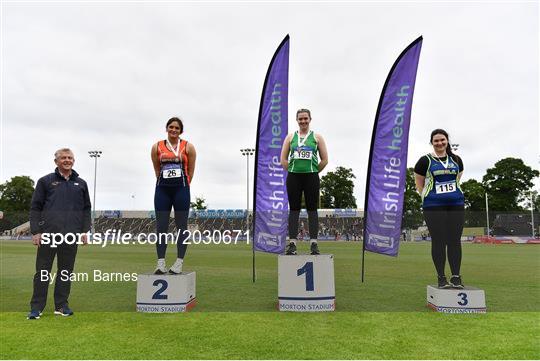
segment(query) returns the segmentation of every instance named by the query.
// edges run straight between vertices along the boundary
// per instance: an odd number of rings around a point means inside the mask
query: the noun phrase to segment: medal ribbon
[[[180,148],[180,141],[179,139],[176,148],[174,148],[168,139],[166,139],[166,143],[175,156],[176,157],[178,158],[178,156]]]

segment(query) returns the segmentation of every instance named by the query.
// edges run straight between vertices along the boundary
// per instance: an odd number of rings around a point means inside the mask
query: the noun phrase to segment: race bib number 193
[[[293,155],[294,159],[303,159],[310,160],[312,157],[312,150],[303,148],[297,148],[299,149],[295,150]]]

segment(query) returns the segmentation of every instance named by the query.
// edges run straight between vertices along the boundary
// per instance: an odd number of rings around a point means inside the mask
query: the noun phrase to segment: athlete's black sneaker
[[[451,288],[451,286],[448,282],[446,277],[444,276],[438,276],[438,288],[441,289],[446,289]]]
[[[450,280],[451,287],[459,289],[463,289],[464,287],[461,277],[458,274],[457,276],[453,275]]]
[[[317,242],[313,242],[312,244],[311,242],[310,252],[311,250],[311,255],[319,255],[320,253]]]
[[[296,255],[297,253],[297,248],[295,243],[290,242],[287,246],[285,255]]]

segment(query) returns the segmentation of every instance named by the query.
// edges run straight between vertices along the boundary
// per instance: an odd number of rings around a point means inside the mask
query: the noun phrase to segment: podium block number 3
[[[461,300],[459,301],[458,302],[459,305],[464,306],[468,304],[467,294],[465,293],[458,293],[458,297],[461,297]]]
[[[301,276],[301,275],[305,274],[305,281],[306,291],[314,291],[314,287],[313,268],[313,262],[306,262],[306,264],[299,269],[297,271],[297,276]]]
[[[153,294],[152,299],[166,299],[169,297],[168,296],[163,294],[163,292],[167,289],[168,285],[168,283],[166,280],[158,279],[159,280],[155,280],[153,283],[154,286],[160,286],[157,291]]]

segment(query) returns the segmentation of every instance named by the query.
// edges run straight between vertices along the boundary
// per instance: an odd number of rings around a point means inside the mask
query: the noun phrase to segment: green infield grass
[[[91,280],[95,269],[103,272],[144,273],[152,271],[155,264],[154,246],[87,246],[79,248],[75,272],[89,273],[90,281],[73,282],[70,304],[76,315],[66,318],[53,316],[52,285],[49,294],[49,302],[41,320],[26,321],[34,271],[35,250],[30,241],[2,241],[0,245],[1,276],[0,353],[2,359],[354,359],[372,358],[382,359],[540,359],[540,247],[536,245],[465,245],[462,271],[464,283],[485,289],[488,314],[438,314],[426,308],[426,285],[436,282],[428,243],[402,244],[399,257],[395,258],[366,253],[366,283],[360,281],[361,243],[320,242],[321,252],[335,255],[336,312],[313,314],[281,313],[277,311],[277,255],[256,253],[257,283],[251,281],[251,248],[245,245],[199,245],[188,248],[184,269],[197,271],[197,305],[191,312],[183,314],[143,314],[135,312],[136,282],[99,282]],[[176,251],[170,246],[167,265],[173,263]],[[299,244],[300,253],[308,253],[308,244]]]

